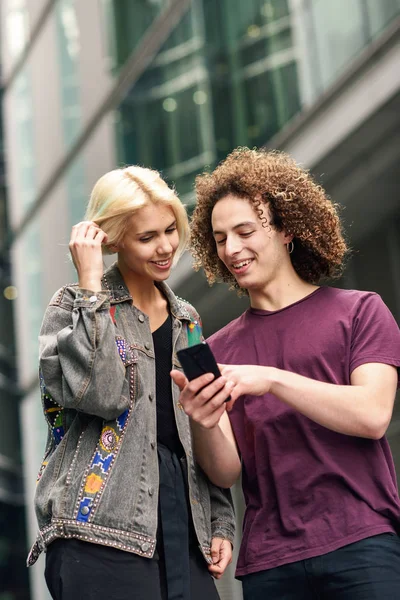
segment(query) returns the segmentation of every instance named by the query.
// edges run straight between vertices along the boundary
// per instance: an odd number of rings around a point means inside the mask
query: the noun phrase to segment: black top
[[[157,422],[157,441],[165,446],[180,457],[184,454],[183,448],[179,439],[174,413],[172,393],[172,381],[170,376],[170,372],[172,368],[172,319],[170,313],[166,320],[158,329],[153,332],[153,340],[156,363],[156,400]]]

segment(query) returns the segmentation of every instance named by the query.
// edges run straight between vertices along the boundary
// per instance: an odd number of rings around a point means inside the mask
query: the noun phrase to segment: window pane
[[[145,32],[157,16],[168,4],[168,0],[107,0],[105,3],[105,14],[106,22],[111,24],[109,35],[109,41],[110,53],[114,66],[118,69],[123,65],[131,53],[138,44]]]
[[[400,0],[381,0],[379,3],[375,0],[366,0],[368,11],[369,23],[371,30],[371,35],[374,36],[380,33],[383,29],[385,27],[400,13]]]
[[[317,43],[317,50],[321,72],[322,81],[324,86],[331,82],[366,43],[368,34],[360,1],[337,0],[333,3],[325,0],[312,0],[313,14],[315,26],[314,30]]]

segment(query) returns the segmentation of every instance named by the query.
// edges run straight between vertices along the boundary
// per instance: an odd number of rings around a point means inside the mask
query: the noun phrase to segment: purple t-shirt
[[[385,437],[378,441],[339,434],[312,421],[270,394],[259,397],[244,395],[237,400],[230,414],[230,418],[242,458],[243,473],[242,482],[246,505],[242,541],[236,574],[240,576],[323,554],[367,537],[385,532],[400,531],[400,505],[392,456]],[[377,294],[323,287],[299,301],[278,311],[250,309],[211,337],[208,341],[219,363],[270,365],[320,381],[349,386],[351,372],[363,363],[379,362],[400,367],[400,332],[393,316]]]

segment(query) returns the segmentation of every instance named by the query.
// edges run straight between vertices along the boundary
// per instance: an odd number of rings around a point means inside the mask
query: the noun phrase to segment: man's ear
[[[283,240],[284,244],[288,244],[293,241],[294,235],[292,234],[288,234],[284,232],[283,233]]]

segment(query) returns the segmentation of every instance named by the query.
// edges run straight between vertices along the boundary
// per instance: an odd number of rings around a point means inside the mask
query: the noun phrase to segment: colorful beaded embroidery
[[[125,426],[129,412],[127,409],[115,420],[105,424],[101,433],[99,441],[86,478],[83,490],[84,495],[79,504],[79,509],[76,519],[80,522],[88,522],[96,497],[101,491],[118,450],[122,432]]]
[[[63,408],[55,402],[50,394],[48,394],[42,373],[40,369],[39,374],[39,379],[43,411],[51,433],[55,448],[60,443],[64,436],[63,415]],[[48,460],[43,460],[38,473],[36,482],[39,481],[48,463]],[[48,453],[47,450],[45,456],[47,457]]]
[[[202,329],[202,325],[200,319],[195,321],[191,321],[187,326],[188,346],[192,346],[201,343],[203,340]]]
[[[200,343],[204,340],[202,330],[202,323],[200,317],[192,306],[186,303],[186,310],[190,319],[190,323],[187,324],[187,330],[188,346],[192,346]]]
[[[104,488],[105,481],[118,451],[130,411],[130,409],[126,409],[116,420],[105,422],[91,463],[87,472],[83,488],[81,492],[82,496],[78,503],[76,518],[77,522],[88,523],[93,509],[97,503],[97,499]],[[123,338],[117,338],[116,343],[121,360],[125,363],[127,354],[126,343]],[[131,389],[133,389],[133,376],[134,371],[132,368],[131,375]]]
[[[124,363],[125,365],[126,359],[126,343],[125,339],[121,338],[117,338],[116,341],[117,348],[120,356],[122,360]]]
[[[55,445],[56,446],[60,443],[64,436],[63,417],[63,408],[54,401],[52,397],[47,391],[42,373],[40,370],[39,376],[41,396],[45,417],[51,430]]]

